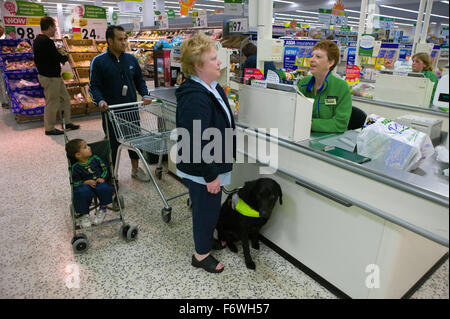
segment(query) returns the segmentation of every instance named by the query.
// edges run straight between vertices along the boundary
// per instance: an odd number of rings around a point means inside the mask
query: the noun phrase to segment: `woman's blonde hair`
[[[215,48],[215,42],[207,36],[203,34],[198,34],[188,39],[183,41],[180,51],[181,51],[181,63],[182,71],[187,78],[192,75],[196,75],[195,65],[203,66],[204,62],[204,54],[213,48]]]
[[[421,52],[422,53],[418,53],[413,56],[413,59],[416,58],[422,61],[425,66],[423,70],[426,71],[432,71],[432,63],[431,58],[427,53]]]

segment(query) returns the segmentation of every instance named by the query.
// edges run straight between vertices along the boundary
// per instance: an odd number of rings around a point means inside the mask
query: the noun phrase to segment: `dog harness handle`
[[[235,193],[232,197],[231,206],[234,210],[238,211],[241,214],[245,216],[250,217],[259,218],[260,216],[259,212],[253,209],[248,205],[241,199],[239,197],[237,193]]]

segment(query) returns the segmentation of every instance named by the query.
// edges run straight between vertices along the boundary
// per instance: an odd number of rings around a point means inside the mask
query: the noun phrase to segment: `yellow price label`
[[[41,18],[27,18],[27,25],[40,26],[40,22]]]

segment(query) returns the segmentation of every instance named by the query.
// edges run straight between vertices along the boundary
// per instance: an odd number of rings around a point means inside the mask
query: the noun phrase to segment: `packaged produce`
[[[14,48],[12,47],[7,46],[3,46],[2,49],[2,53],[14,53]]]
[[[378,160],[383,161],[386,167],[391,167],[409,171],[418,168],[423,161],[434,154],[434,148],[428,135],[413,129],[377,115],[372,114],[367,117],[365,126],[357,138],[357,146],[358,154],[369,157],[373,160]]]
[[[372,84],[361,82],[360,82],[354,86],[350,87],[350,88],[352,95],[366,98],[371,99],[373,99],[373,93],[375,88],[376,87]]]
[[[98,43],[97,41],[97,45],[98,51],[102,53],[106,51],[107,47],[107,43]]]
[[[74,62],[74,66],[77,67],[90,67],[90,65],[91,61],[87,60],[82,61]]]
[[[11,80],[8,82],[11,89],[12,90],[19,89],[23,89],[27,87],[34,87],[39,85],[39,84],[38,80],[32,80],[34,81],[21,79],[17,81]]]
[[[34,61],[30,60],[25,60],[27,61],[5,61],[6,69],[7,70],[14,70],[29,69],[34,68],[36,67]]]
[[[83,102],[85,103],[86,101],[83,95],[81,94],[83,93],[78,93],[73,96],[73,99],[71,99],[71,103],[74,104],[83,103]]]
[[[34,51],[33,50],[32,47],[30,43],[26,41],[21,41],[17,46],[15,50],[15,52],[25,53],[25,52],[29,53]]]
[[[45,106],[45,98],[41,97],[33,97],[22,94],[16,94],[16,97],[20,104],[23,109],[29,109],[38,107],[43,106]]]
[[[69,47],[69,51],[74,52],[87,52],[98,51],[91,46],[75,45],[70,45]]]

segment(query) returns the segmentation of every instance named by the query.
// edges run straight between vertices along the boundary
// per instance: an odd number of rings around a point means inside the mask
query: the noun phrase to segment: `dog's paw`
[[[235,253],[239,252],[238,251],[238,250],[237,246],[233,243],[228,243],[227,241],[227,245],[230,250],[231,251]]]
[[[246,261],[246,267],[249,269],[255,270],[256,268],[256,266],[254,262],[252,261]]]
[[[260,248],[259,242],[253,242],[252,244],[252,248],[257,250],[261,249]]]

